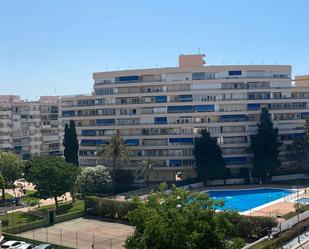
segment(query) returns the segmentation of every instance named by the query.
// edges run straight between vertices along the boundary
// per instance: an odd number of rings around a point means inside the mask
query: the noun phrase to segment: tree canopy
[[[65,148],[64,149],[64,156],[66,161],[74,164],[75,165],[79,165],[78,156],[78,151],[79,147],[76,130],[75,126],[75,122],[72,120],[71,119],[68,126],[67,122],[65,125],[65,129],[64,140],[63,144]]]
[[[292,144],[288,146],[288,152],[289,150],[288,158],[291,164],[291,166],[297,169],[301,169],[308,170],[309,162],[309,119],[306,119],[306,122],[304,126],[304,137],[294,139]]]
[[[227,171],[225,162],[222,156],[222,151],[217,143],[216,139],[211,137],[209,132],[205,129],[202,129],[200,137],[196,137],[194,141],[194,150],[195,160],[197,175],[203,180],[207,183],[207,180],[211,180],[219,178],[225,178]]]
[[[262,113],[261,113],[259,122],[257,124],[257,134],[251,138],[251,148],[254,156],[253,163],[253,176],[261,179],[265,184],[268,175],[270,178],[275,170],[275,169],[279,167],[281,163],[278,158],[280,142],[279,144],[278,139],[278,129],[274,127],[269,112],[267,108],[262,108]]]
[[[52,156],[43,156],[39,157],[35,157],[29,161],[29,171],[26,177],[28,181],[32,182],[35,186],[35,188],[38,192],[39,196],[45,199],[50,198],[54,198],[57,207],[58,205],[58,197],[66,193],[71,191],[73,187],[80,170],[77,167],[61,158]]]
[[[206,193],[192,193],[174,187],[171,193],[166,193],[165,188],[161,188],[160,192],[150,193],[145,203],[139,199],[135,199],[137,208],[129,213],[128,216],[131,223],[135,228],[134,233],[128,237],[125,243],[125,248],[130,249],[164,249],[168,248],[187,249],[238,249],[244,247],[244,243],[241,239],[232,240],[228,240],[227,235],[232,233],[234,229],[234,225],[228,217],[233,216],[238,217],[238,213],[216,212],[213,206],[220,205],[220,203],[212,200]]]
[[[111,176],[109,171],[105,166],[99,165],[95,167],[89,167],[85,168],[82,170],[80,175],[78,176],[76,186],[81,193],[93,193],[106,194],[110,193],[111,189]]]
[[[13,185],[16,180],[20,178],[21,178],[23,170],[23,163],[18,157],[18,156],[12,153],[6,152],[0,152],[0,173],[2,174],[4,181],[2,187],[2,198],[5,199],[5,187],[8,187],[8,185]]]

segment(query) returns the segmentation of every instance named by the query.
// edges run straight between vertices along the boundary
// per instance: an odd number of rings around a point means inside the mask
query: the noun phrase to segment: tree
[[[27,180],[34,184],[39,196],[45,199],[50,198],[54,198],[56,206],[58,208],[58,197],[66,193],[71,191],[74,186],[74,184],[79,173],[79,168],[78,168],[72,164],[67,162],[63,159],[58,157],[52,156],[42,156],[40,157],[35,157],[29,161],[30,166],[28,175],[26,176]]]
[[[63,144],[65,148],[64,151],[64,156],[66,161],[78,166],[79,165],[78,156],[78,151],[79,147],[76,130],[75,126],[75,122],[72,120],[71,119],[68,126],[67,122],[65,125],[65,129],[64,140]]]
[[[139,176],[143,177],[143,178],[148,186],[149,186],[149,178],[152,171],[153,173],[154,167],[156,164],[156,162],[150,158],[149,157],[144,160],[140,161],[139,164],[138,172],[137,172]]]
[[[109,171],[105,166],[99,165],[95,167],[88,167],[83,169],[81,173],[78,177],[77,179],[76,186],[81,193],[94,193],[105,194],[110,193],[111,189],[111,176]]]
[[[112,179],[112,193],[114,193],[115,188],[115,184],[116,170],[121,167],[123,163],[127,163],[129,161],[130,157],[130,152],[127,145],[125,144],[124,139],[120,136],[118,132],[117,133],[117,134],[111,136],[111,137],[110,141],[106,144],[102,145],[99,149],[99,155],[102,160],[106,162],[111,161],[112,165],[112,173],[111,171]]]
[[[201,137],[196,137],[194,141],[194,151],[196,167],[196,171],[198,176],[207,183],[207,181],[219,178],[225,178],[228,174],[228,170],[226,169],[226,165],[224,160],[222,156],[222,152],[217,142],[214,138],[211,138],[210,134],[205,128],[201,132]]]
[[[306,119],[306,122],[304,126],[304,136],[305,137],[301,138],[294,139],[292,144],[288,146],[288,152],[289,150],[288,158],[291,164],[291,166],[293,166],[297,169],[307,169],[308,171],[309,157],[309,119]]]
[[[257,134],[251,138],[251,148],[254,156],[253,161],[253,175],[258,178],[262,180],[263,183],[270,179],[275,169],[279,167],[281,163],[278,159],[279,149],[280,144],[278,141],[278,129],[274,128],[269,112],[267,108],[262,108],[262,113],[261,113],[259,122],[257,124]]]
[[[14,189],[14,183],[17,179],[21,178],[23,170],[23,163],[15,154],[6,152],[0,152],[0,171],[4,179],[4,183],[2,186],[2,199],[5,200],[5,188],[11,185]]]
[[[239,216],[237,213],[221,212],[216,212],[214,206],[222,204],[210,198],[207,194],[198,192],[192,193],[191,192],[173,187],[172,193],[166,193],[165,189],[161,187],[161,192],[150,193],[146,202],[141,201],[138,197],[134,201],[137,208],[128,213],[128,217],[135,230],[133,234],[128,237],[125,243],[125,248],[130,249],[162,249],[167,248],[188,249],[238,249],[244,247],[244,243],[241,239],[229,240],[227,235],[234,233],[235,225],[232,221],[231,217],[235,217],[235,221]]]
[[[5,198],[5,194],[4,192],[4,196],[3,196],[3,192],[5,188],[5,180],[2,174],[1,173],[0,171],[0,188],[2,191],[2,198],[4,201],[3,197]]]

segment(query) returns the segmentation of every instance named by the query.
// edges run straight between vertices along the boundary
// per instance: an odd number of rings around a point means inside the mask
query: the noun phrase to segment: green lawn
[[[5,193],[5,197],[6,199],[10,199],[14,198],[14,196],[8,193]]]
[[[73,203],[72,202],[68,203],[61,203],[56,211],[56,214],[59,215],[72,212],[84,210],[85,206],[84,200],[78,200]],[[55,205],[48,205],[35,209],[39,211],[44,211],[53,208],[55,208]]]
[[[30,215],[20,211],[18,211],[16,212],[5,214],[0,216],[0,219],[3,223],[3,227],[7,228],[8,227],[14,227],[20,225],[25,224],[36,221],[40,220],[42,219],[36,216]]]
[[[26,190],[26,195],[28,196],[32,196],[36,194],[38,192],[35,190]]]

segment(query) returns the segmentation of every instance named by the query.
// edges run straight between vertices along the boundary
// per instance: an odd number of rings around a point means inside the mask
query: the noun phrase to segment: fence
[[[88,233],[84,231],[75,231],[67,229],[60,228],[56,228],[51,226],[52,227],[47,227],[28,231],[22,233],[14,234],[15,237],[22,240],[25,238],[32,240],[40,241],[46,243],[50,243],[66,247],[82,249],[87,249],[91,248],[100,249],[122,249],[128,234],[126,233],[115,236],[109,235],[111,234],[101,232],[97,233]]]
[[[80,210],[82,211],[78,211],[65,214],[61,215],[57,215],[55,218],[55,223],[58,223],[74,219],[84,216],[85,213],[84,210]]]

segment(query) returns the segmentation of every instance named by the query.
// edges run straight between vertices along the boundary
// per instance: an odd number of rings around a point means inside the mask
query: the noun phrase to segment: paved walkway
[[[294,246],[298,244],[298,237],[294,238],[294,239],[290,241],[281,248],[285,249],[290,249]],[[305,233],[300,234],[300,242],[304,240],[309,238],[309,233],[307,232],[306,236]],[[305,249],[309,249],[309,245],[308,243],[302,247]]]

